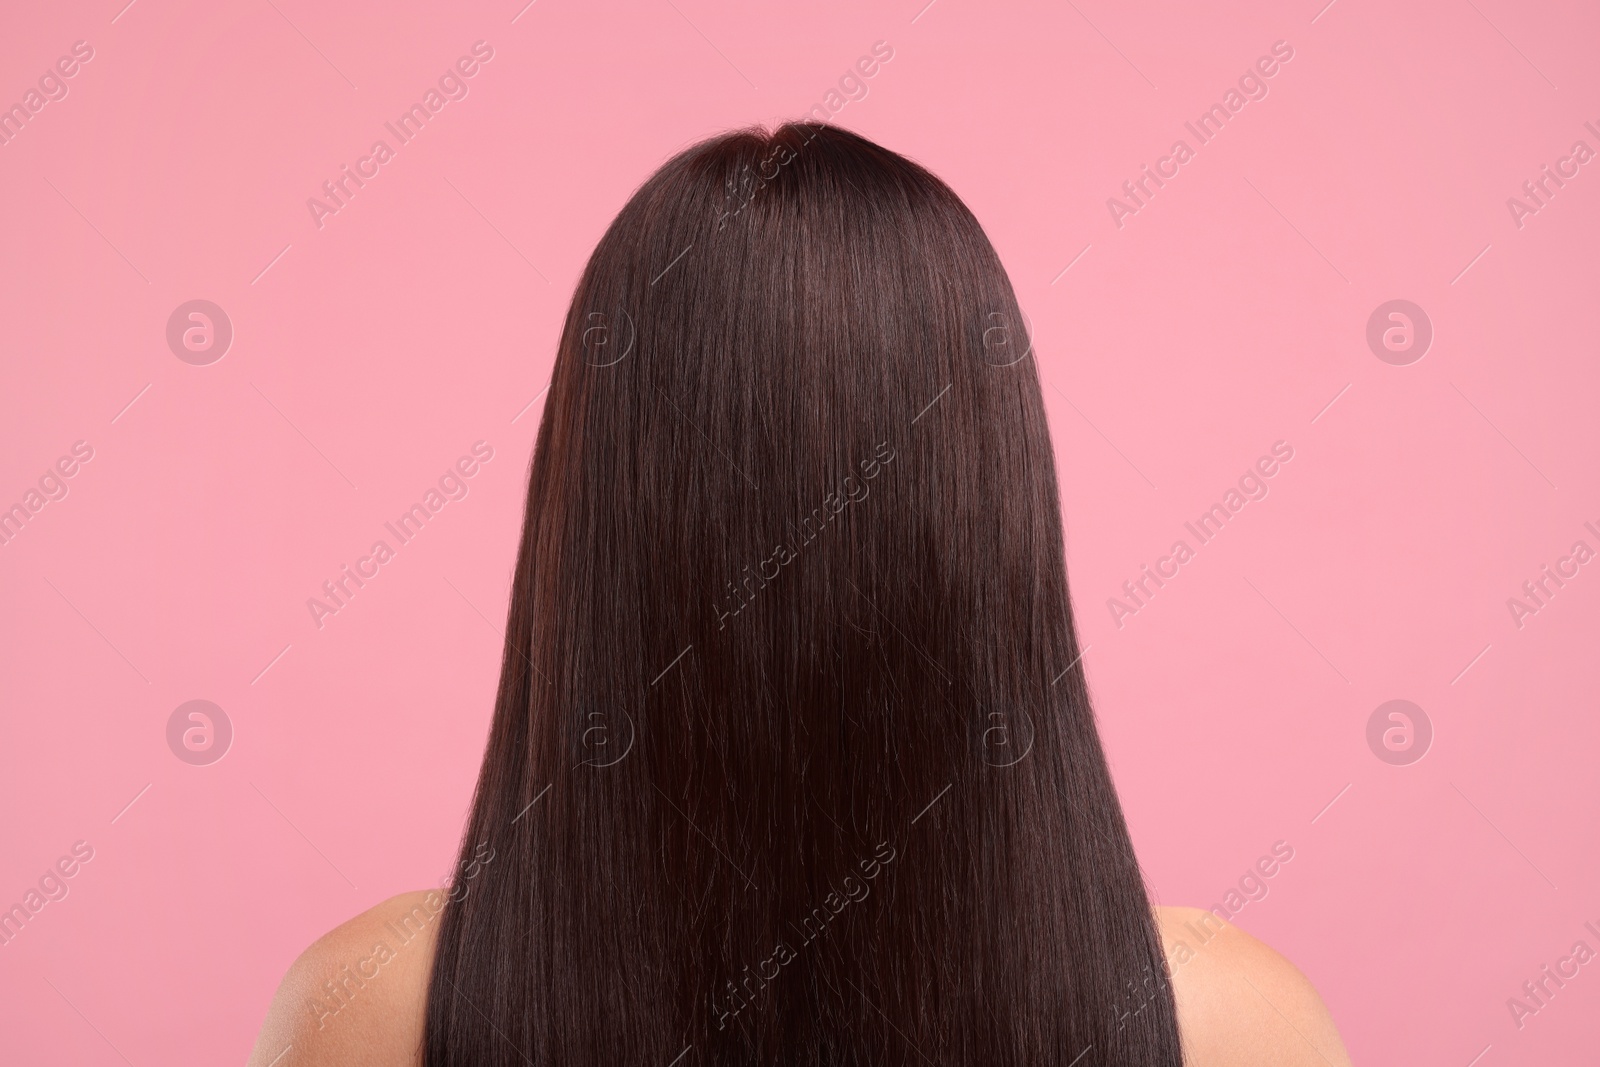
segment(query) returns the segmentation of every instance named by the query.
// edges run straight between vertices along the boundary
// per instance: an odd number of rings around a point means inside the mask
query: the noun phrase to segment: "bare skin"
[[[317,940],[291,965],[274,998],[247,1067],[418,1067],[425,1006],[442,894],[436,891],[402,894],[372,908]],[[1294,965],[1262,942],[1198,909],[1158,907],[1155,911],[1168,958],[1187,1067],[1349,1067],[1350,1061],[1331,1018],[1317,991]],[[331,1012],[327,982],[344,986],[343,1007]],[[379,941],[388,947],[384,955],[373,952]]]
[[[1313,986],[1295,966],[1271,947],[1202,909],[1184,907],[1157,907],[1155,911],[1168,960],[1187,1067],[1349,1067],[1351,1062],[1327,1008]]]

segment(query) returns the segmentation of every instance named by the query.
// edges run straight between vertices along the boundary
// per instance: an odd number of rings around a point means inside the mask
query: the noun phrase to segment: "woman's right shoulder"
[[[416,1067],[421,1061],[421,1044],[438,922],[445,903],[444,893],[436,890],[407,893],[388,899],[317,939],[293,962],[279,986],[248,1067]],[[1170,970],[1187,1067],[1349,1067],[1350,1060],[1324,1002],[1303,973],[1271,947],[1205,910],[1181,907],[1157,907],[1155,911]]]
[[[1350,1059],[1321,996],[1296,966],[1269,946],[1205,910],[1183,907],[1156,907],[1158,925],[1168,961],[1187,1067],[1349,1067]]]
[[[437,931],[445,903],[445,893],[437,890],[406,893],[391,898],[345,922],[313,942],[291,963],[273,999],[247,1067],[415,1067],[421,1063],[421,1042]]]

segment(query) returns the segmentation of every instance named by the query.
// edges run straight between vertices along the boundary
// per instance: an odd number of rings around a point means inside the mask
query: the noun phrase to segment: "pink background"
[[[1,552],[0,906],[16,901],[79,839],[95,856],[0,954],[0,1061],[74,1064],[243,1063],[281,973],[308,941],[391,893],[437,885],[450,865],[487,727],[528,458],[563,311],[591,247],[635,186],[677,149],[727,127],[800,117],[879,39],[895,53],[833,119],[929,165],[964,197],[990,232],[1031,318],[1060,463],[1073,591],[1104,732],[1143,860],[1161,902],[1211,905],[1280,839],[1296,853],[1235,920],[1285,953],[1318,984],[1357,1063],[1549,1064],[1593,1056],[1600,964],[1590,964],[1519,1030],[1505,1001],[1600,922],[1594,647],[1600,628],[1600,564],[1590,563],[1519,629],[1505,602],[1600,522],[1594,329],[1600,161],[1590,163],[1519,229],[1505,202],[1580,139],[1600,150],[1600,11],[1581,3],[1169,3],[1136,13],[1112,2],[756,5],[680,0],[607,10],[555,0],[428,5],[96,0],[8,11],[0,43],[0,104],[17,100],[80,39],[95,55],[1,152],[0,506],[10,506],[80,439],[95,455]],[[479,439],[496,458],[336,616],[314,626],[305,603]],[[1279,439],[1295,459],[1120,630],[1105,604]],[[305,204],[480,38],[495,56],[338,214],[316,227]],[[1212,103],[1280,39],[1295,50],[1267,87],[1120,229],[1105,205]],[[1379,761],[1364,737],[1372,709],[1395,697],[1417,702],[1436,731],[1426,758],[1405,767]],[[196,297],[225,308],[236,337],[220,362],[190,366],[166,346],[168,315]],[[236,731],[225,759],[193,767],[167,748],[167,717],[192,698],[217,702]],[[1425,308],[1436,336],[1420,362],[1393,367],[1366,346],[1368,315],[1397,297]]]

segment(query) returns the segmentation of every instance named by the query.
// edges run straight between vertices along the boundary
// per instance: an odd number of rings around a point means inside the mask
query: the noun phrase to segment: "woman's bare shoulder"
[[[1328,1010],[1314,987],[1292,963],[1267,945],[1208,911],[1183,907],[1159,907],[1155,909],[1172,979],[1187,1067],[1349,1067],[1350,1060]]]
[[[416,1067],[420,1064],[424,1017],[438,921],[446,899],[441,891],[419,891],[394,897],[344,923],[313,943],[292,963],[277,991],[247,1067]],[[1349,1067],[1350,1061],[1332,1020],[1317,991],[1293,964],[1264,943],[1208,912],[1195,908],[1159,907],[1155,911],[1172,978],[1187,1067]]]
[[[396,896],[351,919],[314,942],[293,962],[277,990],[247,1067],[415,1067],[420,1063],[424,1016],[436,934],[446,897],[442,891],[419,891]]]

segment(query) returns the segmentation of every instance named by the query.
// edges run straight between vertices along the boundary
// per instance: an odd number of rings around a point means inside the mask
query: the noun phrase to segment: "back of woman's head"
[[[832,1064],[865,1063],[1178,1065],[1178,1035],[1153,920],[1093,722],[1069,607],[1055,471],[1037,371],[1010,282],[977,221],[944,183],[909,160],[835,127],[802,124],[722,135],[675,156],[637,191],[600,241],[572,298],[537,439],[514,579],[498,703],[461,857],[491,855],[446,911],[428,999],[427,1064]]]

